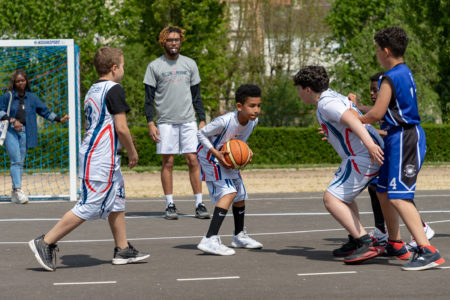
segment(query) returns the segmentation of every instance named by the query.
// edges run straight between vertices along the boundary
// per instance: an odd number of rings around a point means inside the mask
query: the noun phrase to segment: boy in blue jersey
[[[126,264],[136,262],[148,258],[149,254],[138,251],[128,242],[126,232],[124,183],[120,168],[120,157],[118,150],[123,146],[127,151],[129,158],[128,167],[133,168],[138,163],[138,154],[134,146],[127,123],[126,114],[130,109],[125,99],[125,93],[120,83],[124,74],[124,59],[122,50],[110,47],[101,47],[94,56],[94,64],[99,76],[98,81],[92,85],[85,98],[84,109],[86,120],[86,128],[79,154],[80,168],[79,176],[82,182],[80,199],[74,207],[65,214],[49,232],[32,240],[28,244],[39,264],[48,271],[56,271],[56,261],[55,252],[57,248],[56,242],[61,239],[87,220],[107,219],[115,242],[114,254],[112,264]]]
[[[389,27],[377,32],[374,37],[376,44],[376,55],[380,65],[388,70],[379,80],[379,90],[376,102],[372,109],[359,118],[364,123],[374,123],[384,118],[383,129],[387,131],[387,135],[384,140],[385,144],[385,161],[380,171],[377,192],[388,230],[389,238],[386,251],[402,259],[406,259],[410,256],[404,242],[401,240],[399,228],[399,214],[417,243],[418,249],[416,254],[412,261],[402,266],[403,270],[423,270],[438,266],[445,262],[435,247],[431,246],[424,231],[419,213],[412,201],[414,197],[417,175],[423,162],[426,150],[425,139],[425,134],[421,126],[417,107],[416,86],[411,70],[405,64],[403,58],[408,42],[408,38],[404,30],[398,27]]]
[[[384,217],[382,211],[376,191],[378,179],[376,179],[370,183],[368,187],[368,191],[371,199],[372,208],[374,216],[375,226],[374,230],[370,234],[374,240],[381,245],[387,245],[388,235],[385,225]],[[370,77],[370,99],[373,105],[375,104],[378,93],[378,81],[385,72],[378,72]],[[349,99],[353,101],[360,111],[366,113],[373,107],[371,106],[360,105],[355,94],[348,94]],[[427,237],[430,241],[434,237],[435,233],[433,229],[428,224],[422,220],[422,224]],[[413,236],[411,240],[407,245],[407,248],[417,248],[417,244]],[[377,130],[377,131],[383,139],[387,134],[386,130]],[[378,121],[380,128],[384,128],[383,120]],[[411,200],[415,206],[415,202],[411,199]]]

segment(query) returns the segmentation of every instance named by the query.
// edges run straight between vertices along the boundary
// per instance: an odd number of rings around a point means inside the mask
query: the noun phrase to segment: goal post
[[[35,40],[0,40],[0,94],[4,95],[12,73],[18,69],[22,69],[27,74],[31,89],[47,107],[61,117],[66,114],[70,116],[68,126],[48,121],[38,116],[38,147],[29,149],[24,166],[24,172],[22,178],[22,188],[31,200],[44,200],[61,199],[73,201],[77,200],[78,190],[77,165],[79,144],[81,139],[80,100],[79,48],[74,43],[73,39],[37,39]],[[12,184],[9,172],[9,158],[3,146],[0,150],[1,167],[3,180],[0,184],[0,201],[10,201]]]

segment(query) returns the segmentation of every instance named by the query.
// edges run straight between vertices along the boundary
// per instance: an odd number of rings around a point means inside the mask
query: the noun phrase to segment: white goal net
[[[27,75],[32,93],[36,94],[43,103],[60,117],[69,114],[70,118],[67,124],[53,123],[38,116],[38,147],[28,149],[22,179],[22,188],[31,200],[41,200],[62,199],[74,201],[77,199],[77,152],[80,139],[80,109],[79,50],[72,40],[68,39],[60,40],[0,40],[0,95],[4,95],[13,72],[19,69],[23,70]],[[9,170],[10,166],[9,158],[4,147],[0,147],[0,170],[2,178],[0,182],[0,201],[10,201],[11,197],[12,183]]]

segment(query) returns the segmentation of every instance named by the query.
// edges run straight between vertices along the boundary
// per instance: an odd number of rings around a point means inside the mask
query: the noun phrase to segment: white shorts
[[[194,122],[185,123],[181,124],[158,124],[158,128],[160,135],[160,142],[156,143],[156,148],[157,154],[175,154],[196,153],[198,144],[197,133],[197,124],[194,120]]]
[[[221,198],[228,194],[237,193],[232,202],[238,202],[244,200],[248,198],[243,182],[241,178],[237,178],[235,179],[227,179],[216,181],[205,181],[209,191],[210,199],[213,203],[217,203]]]
[[[348,203],[352,203],[355,198],[366,188],[368,184],[378,176],[379,172],[380,166],[371,164],[370,159],[351,157],[343,161],[334,176],[327,188],[327,191],[342,201]]]
[[[109,182],[90,181],[82,180],[82,188],[80,200],[77,203],[72,210],[74,214],[82,219],[87,220],[106,219],[111,212],[116,212],[125,211],[125,191],[123,177],[119,181],[108,183]]]

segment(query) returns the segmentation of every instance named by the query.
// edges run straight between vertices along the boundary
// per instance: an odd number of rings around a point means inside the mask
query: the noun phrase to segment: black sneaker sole
[[[197,214],[195,214],[195,218],[202,219],[210,219],[210,215],[209,214],[204,216]]]

